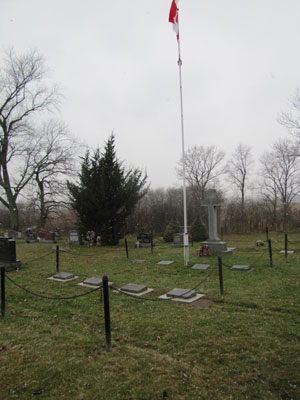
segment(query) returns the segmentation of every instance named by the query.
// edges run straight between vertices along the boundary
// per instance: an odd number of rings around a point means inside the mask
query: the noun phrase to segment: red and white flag
[[[178,9],[177,5],[179,1],[180,0],[172,0],[172,2],[169,15],[169,22],[173,24],[173,29],[175,32],[177,36],[177,40],[179,40],[179,33],[178,14]]]

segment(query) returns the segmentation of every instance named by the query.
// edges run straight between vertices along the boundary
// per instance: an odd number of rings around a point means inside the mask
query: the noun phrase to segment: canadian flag
[[[178,7],[177,7],[179,0],[172,0],[172,2],[169,15],[169,22],[173,24],[173,29],[175,32],[177,36],[177,40],[179,40],[179,33],[178,14]]]

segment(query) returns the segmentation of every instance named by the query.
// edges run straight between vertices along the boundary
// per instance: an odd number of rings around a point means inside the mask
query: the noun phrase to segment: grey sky
[[[1,25],[0,34],[3,49],[13,46],[18,53],[36,48],[44,55],[53,79],[60,84],[65,97],[61,109],[61,116],[73,134],[91,146],[103,145],[111,132],[115,132],[118,157],[127,163],[147,170],[152,188],[173,186],[179,183],[175,171],[176,162],[181,156],[181,139],[177,41],[168,18],[171,0],[112,0],[108,1],[98,0],[0,0]],[[181,39],[185,141],[186,147],[203,144],[217,144],[229,155],[239,142],[253,146],[255,159],[274,141],[286,135],[286,131],[276,120],[280,111],[289,109],[289,101],[300,82],[300,0],[179,0],[180,33]]]

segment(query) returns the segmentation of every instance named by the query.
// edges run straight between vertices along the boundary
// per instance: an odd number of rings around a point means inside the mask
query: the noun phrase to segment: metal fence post
[[[219,277],[220,289],[220,293],[222,296],[224,292],[223,287],[223,282],[222,265],[222,257],[219,256],[218,258],[219,272]]]
[[[2,317],[5,317],[5,267],[1,267],[1,313]]]
[[[56,271],[59,272],[59,245],[56,245]]]
[[[126,237],[125,240],[125,247],[127,259],[129,258],[128,249],[128,245]]]
[[[286,232],[285,235],[285,258],[287,258],[287,254],[288,244],[288,236]]]
[[[103,281],[103,296],[104,304],[105,324],[106,344],[106,351],[109,352],[111,351],[111,335],[110,318],[109,297],[108,278],[107,276],[103,276],[102,283]]]
[[[273,267],[272,252],[271,240],[269,238],[268,242],[269,248],[269,255],[270,263],[270,267]]]

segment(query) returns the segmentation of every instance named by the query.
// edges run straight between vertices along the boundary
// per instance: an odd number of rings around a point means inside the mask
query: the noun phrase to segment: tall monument
[[[201,243],[201,245],[207,245],[212,253],[212,254],[216,255],[231,254],[233,248],[227,248],[227,243],[219,239],[217,231],[217,207],[223,204],[217,199],[217,198],[215,189],[210,189],[206,191],[204,200],[201,200],[200,205],[208,207],[208,225],[209,237],[207,241]]]

